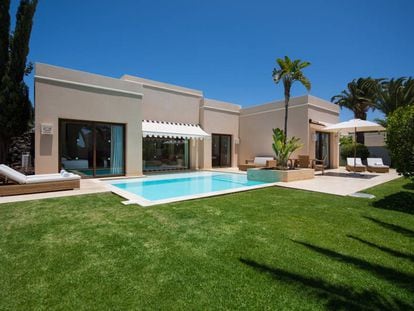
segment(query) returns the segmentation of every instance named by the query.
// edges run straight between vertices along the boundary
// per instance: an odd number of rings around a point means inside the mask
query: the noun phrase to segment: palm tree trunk
[[[286,144],[287,138],[287,133],[288,115],[288,111],[290,96],[290,92],[289,90],[285,90],[285,110],[284,127],[284,135],[285,133],[284,140],[284,144]]]
[[[356,135],[356,142],[362,144],[364,144],[364,133],[362,132],[357,132]]]

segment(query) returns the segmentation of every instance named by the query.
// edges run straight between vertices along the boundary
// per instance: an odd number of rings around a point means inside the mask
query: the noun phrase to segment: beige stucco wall
[[[273,156],[274,154],[272,147],[272,129],[278,127],[283,129],[284,125],[284,102],[280,101],[241,110],[240,121],[240,148],[239,163],[244,163],[245,160],[252,159],[256,156]],[[294,136],[300,138],[301,142],[304,145],[293,155],[307,153],[308,147],[308,132],[307,109],[307,104],[297,98],[293,98],[290,103],[288,118],[288,137]]]
[[[366,132],[368,133],[364,133],[364,142],[367,147],[377,147],[381,146],[382,147],[386,146],[386,133],[384,132]]]
[[[42,64],[36,64],[35,73],[35,170],[37,174],[58,172],[59,167],[58,142],[58,131],[59,119],[69,119],[121,123],[126,125],[126,175],[142,175],[142,155],[141,151],[142,139],[141,121],[142,117],[142,87],[134,83],[73,70]],[[53,124],[53,135],[44,135],[40,134],[41,123]]]
[[[242,109],[240,116],[240,144],[239,163],[244,163],[245,160],[252,159],[256,156],[273,156],[272,143],[272,129],[278,127],[283,129],[284,125],[284,115],[285,113],[283,100],[253,107]],[[299,137],[303,146],[292,155],[293,158],[300,154],[306,154],[315,159],[315,144],[312,138],[315,131],[309,124],[309,119],[330,123],[335,123],[339,122],[339,108],[331,103],[325,101],[315,97],[307,95],[290,99],[288,118],[288,137],[294,136]],[[338,152],[337,137],[331,134],[331,167],[336,167],[338,162]]]
[[[330,162],[329,164],[330,168],[337,168],[339,165],[339,134],[335,133],[329,133],[330,137],[329,136],[330,142]],[[324,127],[319,125],[312,124],[310,125],[309,134],[309,150],[308,154],[312,157],[310,158],[316,158],[315,155],[315,141],[314,136],[318,130],[318,132],[325,132]]]
[[[200,123],[203,129],[209,134],[224,134],[231,135],[231,163],[232,167],[237,167],[238,163],[239,145],[239,116],[241,107],[238,105],[205,98],[200,110]],[[212,164],[212,143],[211,139],[205,139],[201,144],[200,154],[201,152],[200,161],[200,165],[204,168],[211,168]]]
[[[256,156],[273,156],[272,143],[272,128],[278,127],[283,128],[284,120],[284,101],[279,101],[242,109],[239,105],[205,98],[201,91],[126,75],[119,79],[115,79],[78,71],[42,64],[36,64],[35,89],[35,168],[37,174],[57,172],[59,168],[58,123],[60,119],[88,120],[93,121],[121,123],[126,125],[126,175],[142,175],[142,120],[151,120],[198,124],[209,134],[226,134],[232,136],[232,167]],[[314,159],[315,150],[313,134],[318,127],[310,126],[309,119],[336,124],[339,120],[339,107],[316,97],[306,95],[290,99],[288,135],[299,137],[304,146],[293,155],[308,154]],[[190,165],[192,169],[211,169],[211,137],[203,140],[190,140]],[[331,166],[336,167],[338,155],[337,135],[331,133]],[[40,135],[40,123],[53,124],[53,135]]]
[[[173,85],[149,80],[127,75],[120,78],[125,81],[131,81],[141,86],[143,95],[142,116],[144,120],[151,120],[175,122],[195,124],[199,124],[199,108],[203,96],[202,92]]]
[[[308,119],[314,121],[334,124],[339,122],[339,113],[340,109],[339,106],[315,97],[313,96],[309,96]],[[330,168],[337,168],[339,165],[339,138],[338,134],[334,133],[330,133]],[[314,135],[316,131],[325,132],[323,126],[311,125],[309,132],[309,147],[308,154],[313,158],[315,158],[315,148]]]

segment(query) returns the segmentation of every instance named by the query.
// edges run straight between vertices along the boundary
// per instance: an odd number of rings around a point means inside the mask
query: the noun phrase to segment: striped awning
[[[199,125],[180,123],[162,121],[144,120],[143,119],[142,124],[143,137],[155,137],[176,138],[191,139],[189,138],[198,139],[202,139],[211,136],[202,129]]]

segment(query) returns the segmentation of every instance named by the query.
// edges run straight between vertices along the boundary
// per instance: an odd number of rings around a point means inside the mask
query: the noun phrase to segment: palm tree
[[[288,111],[291,89],[292,85],[296,82],[300,82],[309,92],[311,88],[311,84],[308,78],[303,74],[302,69],[303,69],[311,64],[307,61],[295,60],[292,61],[288,56],[285,56],[284,59],[278,58],[276,61],[279,67],[280,68],[274,68],[272,75],[274,81],[277,85],[281,81],[283,81],[284,90],[285,106],[284,134],[284,142],[286,145],[287,133]]]
[[[366,120],[367,116],[367,112],[371,109],[375,109],[378,98],[379,91],[380,87],[380,83],[383,79],[374,79],[370,77],[366,78],[362,78],[356,79],[347,84],[347,89],[343,91],[338,95],[333,96],[331,99],[332,102],[339,105],[342,108],[347,108],[354,112],[354,118],[364,120]],[[364,134],[361,132],[357,134],[357,142],[363,144],[364,144]]]
[[[399,77],[401,78],[386,80],[381,83],[381,87],[377,104],[376,103],[376,108],[383,112],[385,114],[386,118],[399,107],[403,107],[407,106],[414,105],[414,79],[411,77],[407,78],[405,77]],[[376,120],[384,126],[386,126],[386,120]]]

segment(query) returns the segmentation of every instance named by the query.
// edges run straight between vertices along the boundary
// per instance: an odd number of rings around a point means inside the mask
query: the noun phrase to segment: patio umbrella
[[[354,146],[354,170],[355,172],[356,160],[356,136],[357,132],[370,132],[383,131],[386,129],[377,123],[369,121],[358,119],[352,119],[347,121],[342,122],[325,127],[324,130],[336,132],[353,132],[355,141]]]

